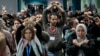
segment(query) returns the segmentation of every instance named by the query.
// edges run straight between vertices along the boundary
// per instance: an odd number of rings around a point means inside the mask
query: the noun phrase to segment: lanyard
[[[30,46],[26,48],[27,56],[30,56],[30,51],[31,53],[32,46],[30,44]]]

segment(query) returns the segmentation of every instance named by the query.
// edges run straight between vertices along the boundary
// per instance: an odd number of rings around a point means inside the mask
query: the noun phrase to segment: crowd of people
[[[3,9],[0,15],[0,56],[100,56],[100,16],[97,12],[96,8],[92,9],[92,10],[88,7],[85,8],[85,11],[76,10],[76,12],[67,11],[63,9],[63,8],[58,1],[53,1],[42,11],[38,9],[39,10],[34,11],[34,13],[30,13],[29,10],[24,10],[24,9],[17,13],[13,14],[11,14],[7,13],[7,10]]]

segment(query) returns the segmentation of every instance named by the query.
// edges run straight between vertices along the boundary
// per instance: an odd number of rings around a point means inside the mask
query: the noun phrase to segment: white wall
[[[88,1],[90,0],[81,0],[81,11],[84,11],[85,10],[84,6],[86,3],[88,7],[90,2]]]
[[[7,9],[8,13],[16,13],[18,10],[18,1],[16,0],[0,0],[0,12],[1,14],[2,6],[3,5],[5,5]]]
[[[21,6],[21,10],[26,9],[25,2],[24,0],[20,0],[21,3],[20,8]]]
[[[100,12],[100,6],[99,8],[100,5],[99,0],[95,0],[96,4],[96,7],[98,11],[99,14]]]
[[[72,0],[67,0],[67,8],[69,11],[69,7],[72,6]]]

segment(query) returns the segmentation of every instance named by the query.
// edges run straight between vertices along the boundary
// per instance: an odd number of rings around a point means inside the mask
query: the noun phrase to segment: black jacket
[[[78,53],[80,49],[84,52],[85,56],[98,56],[98,54],[95,48],[95,43],[93,39],[91,37],[87,36],[88,40],[89,40],[88,44],[84,44],[80,46],[82,47],[79,47],[73,44],[72,41],[73,39],[77,39],[77,37],[75,36],[73,37],[71,37],[68,41],[67,45],[67,49],[65,50],[67,50],[67,54],[70,56],[78,56]]]

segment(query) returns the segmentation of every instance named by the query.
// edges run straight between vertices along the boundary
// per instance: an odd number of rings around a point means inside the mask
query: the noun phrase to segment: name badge
[[[51,40],[55,40],[55,37],[51,36],[50,39]]]

